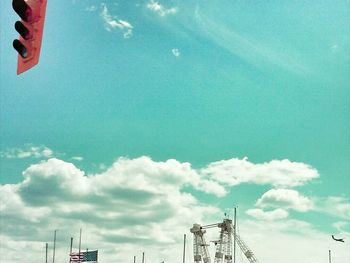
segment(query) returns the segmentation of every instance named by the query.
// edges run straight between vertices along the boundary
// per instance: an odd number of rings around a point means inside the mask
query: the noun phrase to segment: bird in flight
[[[335,238],[334,235],[332,235],[332,239],[336,241],[343,242],[345,242],[343,238]]]

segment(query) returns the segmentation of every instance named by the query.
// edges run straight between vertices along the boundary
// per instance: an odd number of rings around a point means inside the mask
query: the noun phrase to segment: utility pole
[[[143,252],[142,255],[142,263],[144,263],[144,258],[145,252]]]
[[[183,251],[183,263],[185,263],[185,254],[186,240],[186,234],[184,234],[184,238]]]
[[[233,263],[236,263],[236,238],[237,224],[236,215],[237,217],[236,212],[237,214],[236,209],[236,205],[234,208],[234,238],[233,243],[234,247],[233,252]]]
[[[329,250],[329,263],[331,263],[331,250]]]
[[[136,263],[136,256],[134,256],[134,263]]]
[[[55,255],[56,241],[56,234],[57,230],[54,230],[54,236],[53,251],[53,263],[55,262]]]

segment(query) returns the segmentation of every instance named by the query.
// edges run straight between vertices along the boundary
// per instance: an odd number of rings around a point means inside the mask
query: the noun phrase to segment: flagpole
[[[44,262],[48,263],[48,244],[47,242],[45,248],[46,246],[46,261]]]
[[[79,261],[80,263],[80,259],[81,247],[82,233],[82,229],[80,228],[79,244]]]
[[[236,209],[236,207],[234,207],[234,239],[233,243],[234,241],[233,256],[233,263],[236,263],[236,238],[237,224],[236,215],[237,217],[236,212],[237,214]]]
[[[73,237],[71,237],[70,244],[70,253],[72,253],[73,241]]]
[[[55,255],[56,241],[56,234],[57,230],[54,230],[54,236],[53,251],[53,263],[55,262]]]
[[[70,256],[72,253],[73,241],[73,237],[71,237],[70,244]],[[69,255],[69,262],[71,262],[71,258]]]
[[[183,263],[185,263],[185,253],[186,239],[186,234],[184,234],[184,238],[183,251]]]

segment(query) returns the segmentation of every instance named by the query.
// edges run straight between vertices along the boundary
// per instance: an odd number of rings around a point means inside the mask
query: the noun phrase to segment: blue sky
[[[349,1],[212,1],[151,1],[88,1],[78,0],[67,2],[49,0],[40,61],[36,67],[20,76],[16,75],[17,56],[12,47],[12,40],[18,37],[13,25],[17,18],[9,1],[1,9],[2,40],[0,45],[1,123],[1,193],[7,206],[2,207],[3,219],[25,225],[32,224],[31,229],[17,233],[10,226],[0,233],[5,245],[1,248],[11,262],[19,262],[10,244],[19,244],[33,248],[33,257],[40,255],[39,241],[46,242],[54,228],[61,229],[60,234],[68,236],[82,226],[91,229],[86,235],[97,235],[105,248],[103,262],[113,258],[114,254],[125,261],[135,248],[149,250],[149,260],[175,261],[170,248],[181,242],[182,234],[190,228],[194,219],[203,224],[221,220],[224,211],[238,204],[243,234],[263,261],[280,256],[266,252],[261,241],[265,234],[274,235],[268,246],[275,246],[280,238],[287,240],[286,248],[296,245],[296,254],[305,255],[303,261],[290,254],[286,262],[309,262],[302,242],[319,242],[312,262],[322,262],[323,252],[335,245],[327,239],[333,233],[349,237],[350,200],[350,120],[349,70],[350,66]],[[119,200],[124,207],[123,211],[136,213],[140,207],[150,212],[148,216],[109,215],[116,223],[107,222],[102,231],[97,231],[98,219],[90,217],[86,207],[107,212],[102,208],[115,205]],[[67,194],[69,182],[74,180],[86,186],[83,197],[77,198],[73,193]],[[334,263],[350,256],[345,246],[335,246]],[[45,184],[52,194],[46,203],[37,204],[33,200],[49,194],[40,187]],[[170,221],[181,218],[175,226],[179,237],[169,232]],[[23,211],[39,212],[41,216],[28,219]],[[152,243],[149,238],[154,235],[171,236]],[[124,201],[125,197],[137,195],[135,191],[141,191],[139,199]],[[102,180],[110,180],[115,192],[111,193]],[[130,227],[143,228],[145,235],[140,236]],[[98,198],[99,194],[108,196],[111,200],[104,203]],[[127,228],[120,217],[135,221]],[[142,179],[125,183],[128,176]],[[72,206],[79,207],[80,214],[71,212]],[[289,233],[292,229],[303,229],[302,233]],[[148,221],[141,226],[135,218]],[[29,236],[39,231],[36,241]],[[117,252],[111,248],[117,244],[121,247]],[[162,191],[153,184],[165,185]],[[56,213],[48,209],[56,204]],[[104,235],[109,231],[114,233],[113,237]],[[171,213],[165,207],[170,207],[177,212]],[[76,227],[67,228],[67,221]],[[188,215],[192,210],[199,214]],[[66,252],[61,251],[62,261]]]

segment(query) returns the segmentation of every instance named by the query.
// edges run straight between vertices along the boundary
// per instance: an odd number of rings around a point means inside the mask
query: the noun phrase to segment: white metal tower
[[[223,223],[220,223],[216,225],[221,229],[220,232],[220,238],[216,247],[216,250],[214,263],[223,263],[221,262],[227,263],[231,263],[232,261],[232,235],[233,231],[232,220],[228,219],[224,219]]]
[[[219,240],[214,241],[216,248],[214,263],[232,263],[232,243],[233,245],[232,237],[235,236],[236,242],[250,263],[258,263],[257,259],[253,253],[243,241],[234,229],[231,219],[225,218],[222,223],[218,223],[209,225],[202,226],[198,224],[194,224],[190,231],[194,236],[193,250],[194,258],[194,263],[210,263],[211,261],[208,249],[208,245],[205,240],[204,235],[207,231],[205,229],[218,227],[220,230],[220,235]]]
[[[194,237],[193,239],[193,243],[194,247],[193,246],[194,256],[194,262],[197,263],[211,263],[208,248],[209,245],[205,242],[204,234],[206,231],[202,229],[201,225],[197,224],[194,224],[192,228],[190,230]]]

